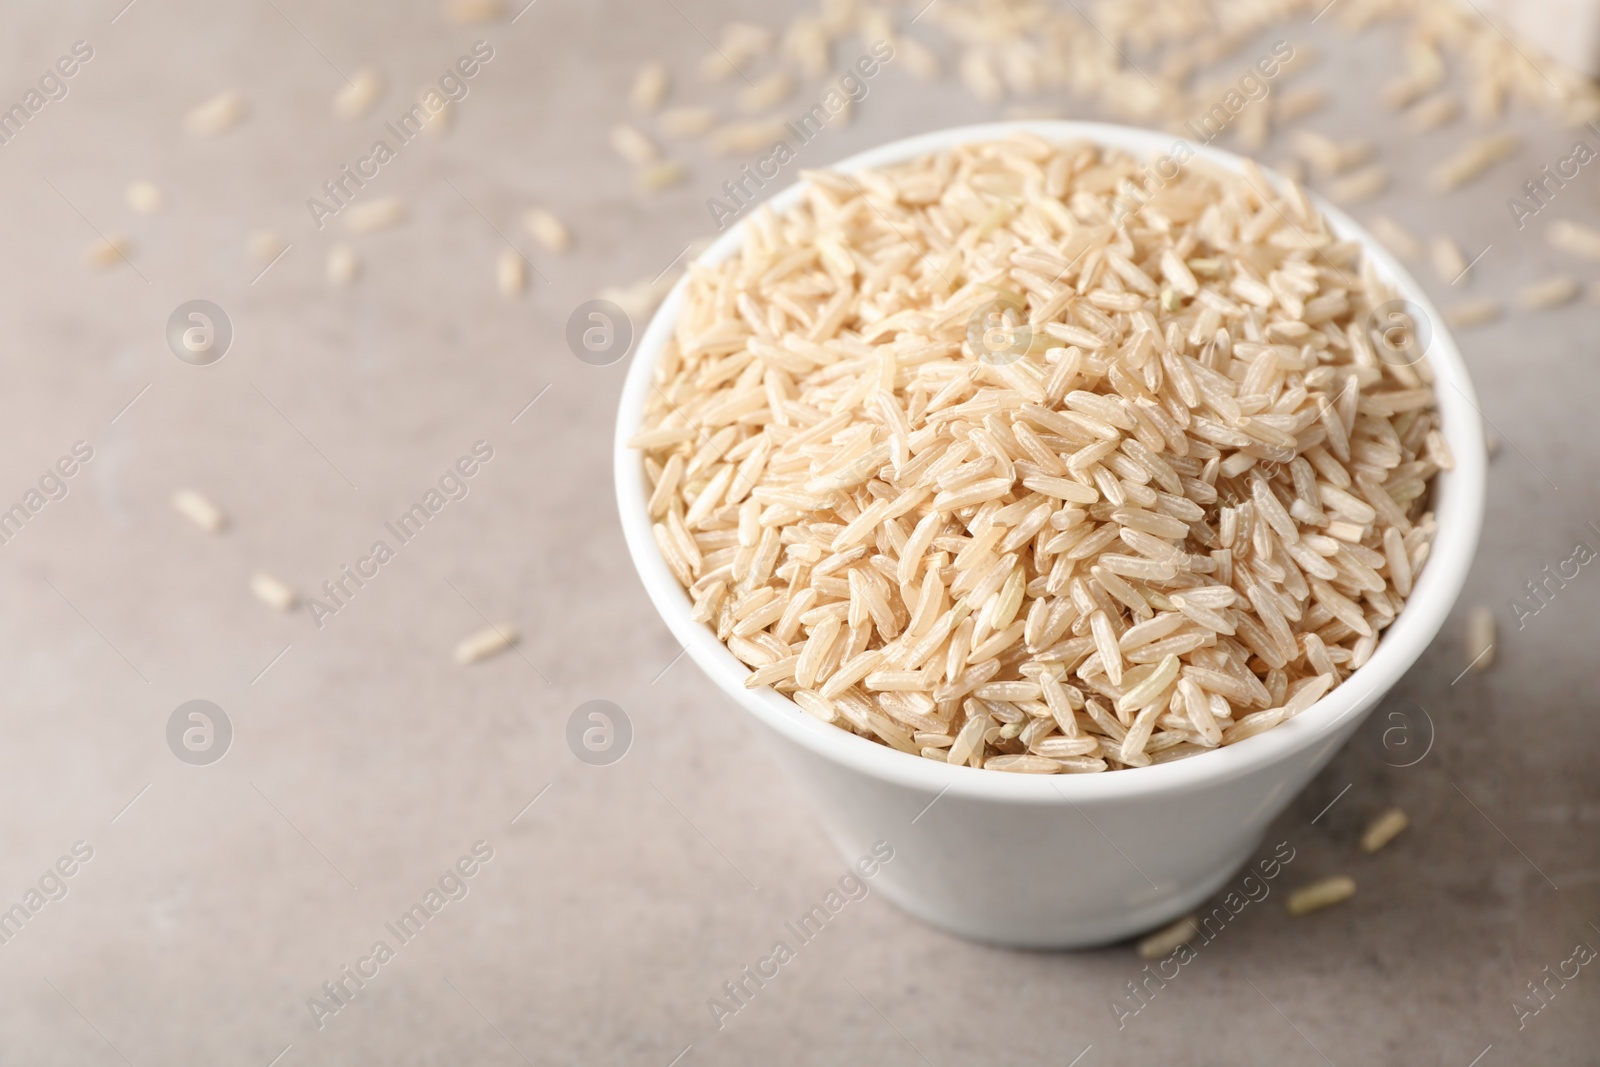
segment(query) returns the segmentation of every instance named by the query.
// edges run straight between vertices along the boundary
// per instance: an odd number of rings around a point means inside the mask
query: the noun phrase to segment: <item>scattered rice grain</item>
[[[1288,914],[1293,917],[1299,917],[1346,900],[1355,894],[1356,884],[1352,878],[1341,875],[1327,878],[1310,884],[1293,891],[1287,898],[1286,907]]]
[[[86,261],[90,266],[100,269],[104,269],[126,261],[132,250],[132,243],[119,235],[109,235],[91,244],[85,254]]]
[[[446,18],[458,25],[476,25],[498,20],[504,15],[505,7],[503,0],[448,0],[445,6]]]
[[[250,585],[252,592],[260,599],[271,606],[284,611],[292,610],[299,602],[298,594],[286,583],[268,574],[257,572],[250,577]]]
[[[635,175],[636,187],[643,193],[655,192],[681,184],[686,180],[687,174],[682,164],[672,160],[663,160],[643,166]]]
[[[1328,193],[1331,199],[1340,204],[1354,204],[1373,198],[1385,190],[1389,182],[1389,174],[1386,168],[1381,165],[1373,165],[1339,179],[1328,186]]]
[[[1520,145],[1520,139],[1510,134],[1498,134],[1475,139],[1466,143],[1461,149],[1434,168],[1430,175],[1430,182],[1437,191],[1448,191],[1469,183],[1484,173],[1495,164],[1515,153]]]
[[[1449,236],[1439,235],[1430,240],[1429,250],[1431,262],[1438,278],[1446,284],[1452,284],[1464,278],[1468,270],[1468,261],[1457,244]]]
[[[407,217],[407,209],[404,201],[398,197],[392,196],[366,202],[354,203],[345,208],[343,214],[346,230],[353,234],[365,234],[397,225]]]
[[[185,126],[192,135],[205,137],[218,135],[238,125],[247,116],[247,108],[241,95],[232,90],[222,92],[193,108],[185,118]]]
[[[487,627],[461,640],[454,649],[454,661],[461,666],[479,662],[511,647],[517,640],[517,631],[510,624],[499,624]]]
[[[330,247],[327,258],[326,271],[329,282],[334,285],[343,287],[352,284],[359,276],[360,262],[354,249],[350,245],[341,243]]]
[[[1161,929],[1143,938],[1138,945],[1138,953],[1141,958],[1151,960],[1164,958],[1179,947],[1192,941],[1200,933],[1195,915],[1188,915]]]
[[[637,167],[642,167],[654,162],[659,158],[658,148],[646,136],[633,126],[626,124],[618,124],[611,129],[610,142],[613,149],[627,162]]]
[[[1445,311],[1445,317],[1449,325],[1458,328],[1468,328],[1487,324],[1498,320],[1502,313],[1502,306],[1499,301],[1491,298],[1482,298],[1455,305]]]
[[[499,255],[496,268],[497,287],[503,296],[517,296],[525,292],[528,282],[528,263],[514,248],[503,248]]]
[[[172,495],[171,502],[175,509],[202,530],[209,533],[220,533],[227,525],[227,517],[218,505],[199,492],[191,490],[179,490]]]
[[[385,91],[385,79],[379,71],[371,67],[365,67],[356,71],[347,83],[336,92],[332,102],[332,110],[337,117],[349,120],[359,119],[369,115]]]
[[[657,118],[656,126],[663,136],[678,139],[700,136],[708,132],[717,124],[717,113],[713,108],[700,106],[685,106],[662,111]]]
[[[160,190],[153,184],[142,180],[129,185],[126,191],[125,198],[130,208],[142,215],[153,215],[159,212],[164,204],[164,198]]]
[[[1557,220],[1551,224],[1546,233],[1547,242],[1554,247],[1590,259],[1600,260],[1600,229],[1568,220]]]
[[[1375,853],[1383,848],[1409,826],[1409,820],[1404,811],[1397,807],[1393,807],[1384,811],[1370,822],[1360,838],[1360,848],[1367,853]]]
[[[665,97],[670,85],[669,73],[664,63],[653,61],[642,65],[635,76],[630,95],[630,103],[635,110],[646,113],[655,112]]]
[[[1536,311],[1552,308],[1572,301],[1579,295],[1580,285],[1576,278],[1566,275],[1558,275],[1524,286],[1517,291],[1516,299],[1520,308],[1526,311]]]
[[[1466,644],[1467,668],[1480,673],[1488,670],[1495,658],[1496,628],[1492,610],[1483,604],[1473,607],[1467,619]]]
[[[1417,260],[1422,254],[1423,249],[1420,241],[1404,227],[1387,216],[1377,216],[1368,223],[1368,230],[1397,257],[1406,261]]]

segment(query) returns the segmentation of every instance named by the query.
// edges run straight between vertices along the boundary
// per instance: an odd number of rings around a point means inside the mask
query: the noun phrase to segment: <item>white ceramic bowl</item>
[[[1225,748],[1150,767],[1084,775],[1032,776],[954,766],[910,756],[819,721],[771,689],[745,689],[746,668],[690,612],[690,601],[663,561],[651,535],[640,454],[625,443],[639,427],[654,365],[670,334],[683,299],[684,282],[672,289],[640,341],[623,389],[615,442],[615,476],[622,524],[633,561],[658,612],[698,666],[761,727],[782,762],[812,797],[835,844],[851,862],[886,840],[895,851],[874,884],[905,910],[939,927],[977,940],[1026,947],[1082,947],[1121,939],[1178,917],[1217,891],[1256,850],[1268,825],[1349,737],[1436,635],[1462,587],[1479,534],[1485,494],[1485,451],[1473,392],[1456,345],[1421,288],[1377,242],[1342,213],[1317,201],[1337,234],[1359,241],[1400,295],[1420,306],[1435,326],[1428,357],[1434,371],[1445,436],[1455,456],[1455,470],[1440,474],[1434,491],[1439,533],[1411,598],[1366,664],[1311,708],[1280,726]],[[836,164],[844,172],[880,166],[951,147],[1027,131],[1056,142],[1085,139],[1151,159],[1173,150],[1173,136],[1120,126],[1071,122],[1014,122],[937,131],[886,145]],[[743,226],[734,226],[708,249],[701,262],[716,263],[737,251]],[[1241,160],[1229,153],[1200,147],[1198,156],[1235,171]],[[800,199],[794,185],[769,201],[780,212]]]

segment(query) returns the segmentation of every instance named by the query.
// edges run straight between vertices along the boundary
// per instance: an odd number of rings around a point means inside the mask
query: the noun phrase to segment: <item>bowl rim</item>
[[[649,597],[676,640],[723,692],[772,730],[816,755],[870,777],[923,792],[1013,803],[1059,804],[1186,792],[1235,780],[1343,736],[1419,657],[1439,631],[1463,587],[1478,540],[1484,508],[1486,456],[1478,406],[1463,359],[1439,312],[1416,281],[1380,243],[1344,213],[1307,191],[1337,236],[1358,241],[1382,278],[1403,298],[1421,307],[1433,329],[1427,355],[1454,469],[1438,473],[1435,485],[1438,530],[1429,557],[1402,612],[1386,630],[1371,659],[1307,710],[1262,734],[1190,758],[1109,773],[1040,775],[1015,774],[947,764],[904,753],[815,718],[769,687],[746,689],[747,670],[707,627],[691,618],[691,602],[656,548],[647,512],[642,460],[626,443],[639,425],[654,366],[677,321],[688,277],[679,278],[638,340],[621,394],[614,443],[614,472],[620,518],[630,554]],[[944,149],[1029,133],[1057,144],[1085,140],[1152,160],[1185,144],[1194,157],[1237,173],[1245,163],[1241,156],[1157,131],[1105,123],[1029,120],[946,128],[894,141],[830,164],[828,169],[852,172],[902,161]],[[699,264],[717,264],[739,249],[749,212],[745,212],[697,258]],[[801,199],[804,176],[763,204],[781,212]]]

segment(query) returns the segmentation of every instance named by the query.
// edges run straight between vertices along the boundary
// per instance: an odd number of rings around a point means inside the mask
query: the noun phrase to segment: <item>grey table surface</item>
[[[1352,873],[1360,892],[1342,907],[1290,920],[1277,897],[1249,909],[1133,1015],[1111,1009],[1143,966],[1129,946],[1053,954],[993,950],[927,928],[874,895],[851,908],[720,1030],[706,1005],[845,869],[747,721],[679,653],[626,559],[609,479],[613,411],[626,363],[593,368],[566,349],[567,315],[605,286],[654,276],[711,226],[703,202],[740,163],[683,148],[689,183],[646,197],[606,145],[640,61],[668,59],[688,100],[713,97],[691,74],[716,27],[734,17],[781,25],[790,12],[729,0],[541,1],[512,21],[457,28],[430,2],[28,0],[0,11],[0,102],[8,106],[79,39],[95,55],[0,153],[0,497],[8,508],[80,439],[95,455],[0,551],[0,908],[51,895],[0,947],[0,1062],[39,1064],[831,1063],[1586,1064],[1600,1061],[1600,973],[1588,965],[1520,1022],[1515,1004],[1584,943],[1600,947],[1600,735],[1592,683],[1600,582],[1585,568],[1519,629],[1507,601],[1581,539],[1600,547],[1593,303],[1511,318],[1460,336],[1488,418],[1506,443],[1491,467],[1488,523],[1466,595],[1433,647],[1272,830],[1297,848],[1293,878]],[[1540,236],[1554,215],[1600,222],[1593,172],[1519,233],[1503,201],[1581,136],[1531,112],[1510,116],[1524,148],[1484,179],[1448,196],[1428,193],[1422,176],[1464,133],[1411,134],[1375,101],[1402,48],[1392,28],[1349,37],[1326,20],[1280,31],[1319,56],[1298,81],[1328,87],[1333,100],[1312,127],[1376,138],[1396,181],[1371,207],[1488,253],[1457,290],[1425,280],[1442,301],[1497,294],[1562,268],[1594,281],[1600,265],[1560,257]],[[336,291],[323,278],[336,230],[313,227],[304,201],[370,145],[379,121],[481,39],[495,48],[446,136],[409,145],[373,183],[411,208],[405,225],[354,240],[366,267],[358,284]],[[261,568],[311,592],[357,558],[477,440],[494,453],[455,501],[323,625],[264,607],[245,584]],[[890,67],[849,125],[808,146],[810,166],[913,132],[1000,116],[950,83],[923,85]],[[200,296],[224,306],[236,336],[221,362],[194,368],[169,353],[163,328],[175,306]],[[174,758],[165,731],[176,706],[199,697],[223,707],[235,732],[224,760],[196,767]],[[567,718],[591,698],[625,708],[635,736],[620,763],[589,767],[568,750]],[[386,929],[477,844],[492,854],[421,933],[401,944]],[[345,72],[372,62],[391,84],[373,119],[336,121],[327,104]],[[396,951],[350,1001],[320,1020],[306,1003],[383,939]],[[239,129],[204,141],[183,132],[186,109],[229,87],[251,106]],[[1466,607],[1493,606],[1502,635],[1492,670],[1460,677]],[[518,627],[518,650],[461,669],[450,650],[488,618]],[[515,222],[535,202],[568,220],[577,242],[564,258],[532,246]],[[1409,811],[1414,827],[1375,857],[1353,847],[1363,822],[1391,803]],[[223,535],[202,534],[168,506],[181,486],[210,494],[232,518]],[[509,238],[540,272],[522,300],[496,293],[493,263]],[[82,253],[101,231],[130,237],[132,264],[92,272]],[[168,207],[149,219],[127,209],[123,189],[138,178],[162,187]],[[277,231],[292,247],[267,273],[245,251],[249,232]],[[58,882],[48,872],[75,848],[93,855]],[[1099,116],[1084,102],[1044,98],[1064,116]]]

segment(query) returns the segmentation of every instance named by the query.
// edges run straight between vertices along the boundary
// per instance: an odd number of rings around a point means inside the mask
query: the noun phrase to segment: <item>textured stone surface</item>
[[[1072,955],[1001,952],[947,938],[870,897],[849,907],[719,1032],[705,1004],[845,870],[742,717],[679,654],[630,570],[611,499],[608,442],[624,365],[587,367],[564,347],[567,314],[605,285],[652,277],[709,226],[703,203],[737,165],[685,150],[691,185],[644,199],[606,143],[639,61],[669,58],[687,97],[708,96],[692,75],[709,35],[728,17],[768,18],[757,4],[539,2],[513,24],[449,27],[432,4],[206,4],[191,0],[30,2],[0,15],[0,100],[7,105],[80,38],[96,55],[0,154],[0,497],[8,506],[80,438],[96,456],[0,553],[0,905],[17,901],[79,840],[94,854],[0,951],[0,1047],[19,1064],[258,1064],[626,1063],[687,1064],[1593,1063],[1600,973],[1587,966],[1519,1033],[1512,1001],[1585,942],[1600,947],[1600,800],[1592,664],[1600,582],[1587,568],[1519,631],[1506,600],[1595,531],[1593,304],[1513,318],[1461,337],[1488,415],[1506,442],[1490,471],[1491,512],[1467,596],[1434,646],[1273,831],[1297,853],[1268,900],[1249,907],[1121,1027],[1111,1007],[1143,965],[1128,945]],[[1461,296],[1503,294],[1562,265],[1590,281],[1600,271],[1549,251],[1539,233],[1555,215],[1600,221],[1592,175],[1519,234],[1503,201],[1574,139],[1537,115],[1514,116],[1526,147],[1476,185],[1441,198],[1425,192],[1424,173],[1466,127],[1415,137],[1374,103],[1400,51],[1387,29],[1349,40],[1326,21],[1282,34],[1322,53],[1304,79],[1335,94],[1314,128],[1376,137],[1397,181],[1376,206],[1425,234],[1449,227],[1470,256],[1492,244]],[[479,37],[495,47],[446,137],[408,144],[362,194],[407,200],[405,225],[356,239],[364,276],[348,291],[327,287],[323,262],[341,227],[313,228],[303,202]],[[304,611],[281,616],[249,595],[247,576],[264,568],[307,592],[354,561],[478,439],[495,450],[469,487],[319,631]],[[917,131],[997,116],[950,85],[922,86],[890,67],[851,125],[806,146],[802,167]],[[235,326],[232,351],[209,368],[180,364],[162,338],[172,308],[195,297],[222,304]],[[163,733],[174,707],[198,697],[224,707],[236,733],[226,759],[201,768],[175,760]],[[607,768],[581,764],[565,744],[568,714],[595,697],[625,708],[635,733],[627,758]],[[494,856],[409,944],[385,930],[480,839]],[[397,951],[319,1031],[305,1002],[383,938]],[[186,109],[229,87],[244,94],[251,117],[229,135],[195,141],[181,127]],[[1458,678],[1469,603],[1494,605],[1503,637],[1492,671]],[[1356,877],[1354,900],[1305,919],[1285,917],[1283,890],[1334,872]],[[373,62],[391,85],[369,120],[330,117],[340,75]],[[520,629],[520,651],[458,669],[450,651],[489,618]],[[525,249],[540,273],[520,301],[496,294],[497,228]],[[532,247],[516,217],[535,203],[567,219],[577,242],[564,259]],[[207,492],[233,520],[222,536],[203,535],[167,505],[180,486]],[[1376,857],[1354,847],[1366,818],[1397,802],[1414,826]],[[136,269],[84,266],[96,230],[130,237]],[[293,246],[264,276],[246,248],[254,230],[272,229]],[[166,192],[161,215],[135,216],[122,195],[139,178]]]

